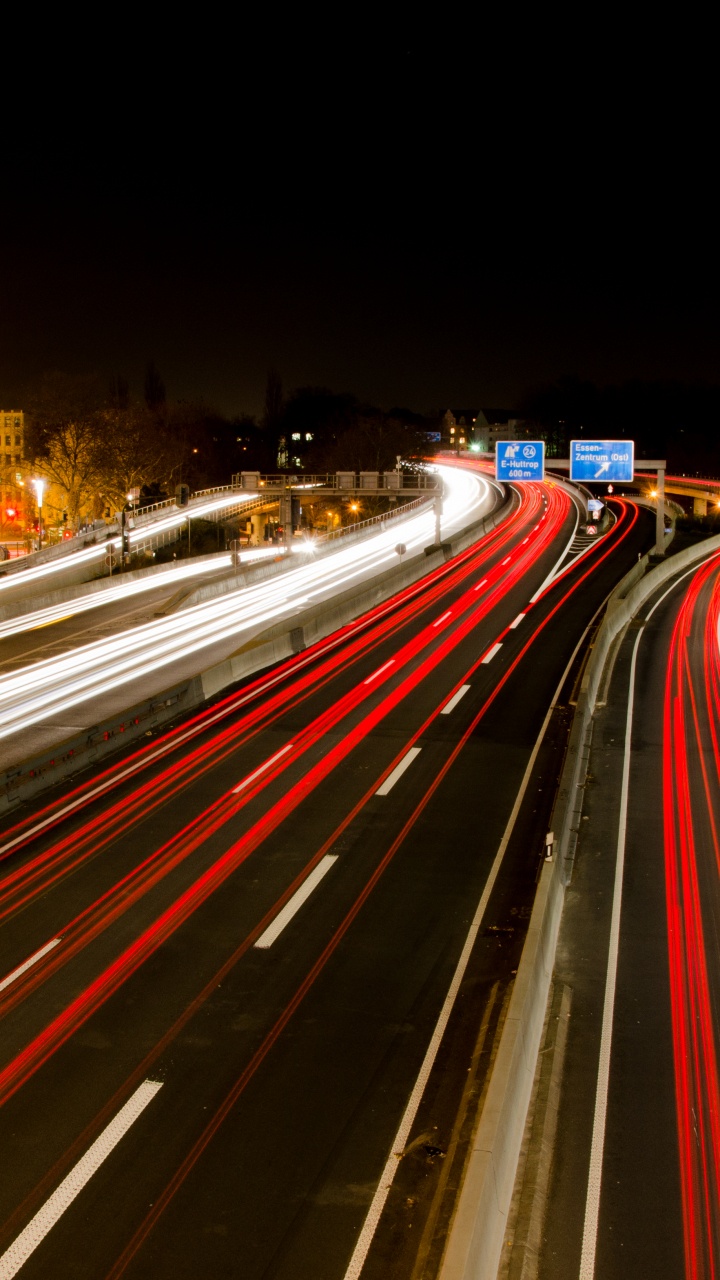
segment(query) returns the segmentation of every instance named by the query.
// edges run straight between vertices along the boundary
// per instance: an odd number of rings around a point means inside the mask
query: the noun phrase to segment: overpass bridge
[[[708,503],[720,507],[720,480],[716,480],[665,475],[665,492],[675,495],[691,497],[693,501],[693,514],[697,516],[706,516],[708,512]],[[634,483],[645,488],[648,496],[657,497],[654,485],[654,478],[651,472],[636,470]],[[646,463],[640,462],[643,467]]]

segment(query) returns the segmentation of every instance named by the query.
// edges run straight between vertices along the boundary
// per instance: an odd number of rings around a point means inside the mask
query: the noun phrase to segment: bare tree
[[[75,378],[59,373],[44,376],[40,386],[28,405],[29,430],[26,434],[26,453],[58,493],[48,493],[48,505],[64,508],[74,524],[81,515],[94,513],[101,484],[105,438],[102,405],[102,392],[95,378]]]

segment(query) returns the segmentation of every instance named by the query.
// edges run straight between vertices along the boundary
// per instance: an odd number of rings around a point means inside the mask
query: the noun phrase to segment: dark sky
[[[676,42],[672,31],[619,54],[615,33],[593,35],[592,47],[570,31],[573,55],[517,47],[498,29],[324,33],[320,44],[306,31],[277,43],[249,39],[227,48],[207,26],[188,36],[176,58],[159,55],[151,40],[140,55],[124,45],[101,66],[42,98],[52,108],[21,122],[7,160],[0,223],[0,403],[21,408],[24,391],[45,369],[124,375],[139,395],[147,362],[153,358],[174,398],[203,398],[229,413],[261,411],[267,369],[276,366],[286,387],[323,384],[385,406],[512,405],[532,386],[572,374],[605,383],[636,377],[718,381],[718,282],[711,127],[715,106],[702,63],[702,32]]]

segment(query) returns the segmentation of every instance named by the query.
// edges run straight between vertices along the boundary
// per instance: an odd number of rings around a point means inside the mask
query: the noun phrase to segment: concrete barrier
[[[646,557],[626,575],[611,596],[584,673],[550,828],[555,834],[553,861],[544,863],[524,947],[482,1112],[471,1149],[440,1273],[440,1280],[496,1280],[534,1079],[563,908],[565,890],[571,876],[581,815],[583,788],[588,765],[594,712],[605,666],[626,626],[651,595],[679,572],[720,551],[720,535],[686,549],[646,572],[650,558]]]

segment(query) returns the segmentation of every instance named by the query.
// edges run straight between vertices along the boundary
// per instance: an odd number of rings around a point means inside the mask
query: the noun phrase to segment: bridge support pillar
[[[657,493],[656,530],[656,544],[654,550],[655,555],[662,556],[665,554],[664,531],[665,468],[658,468],[656,489]]]
[[[700,497],[693,497],[693,516],[707,516],[707,499]]]

